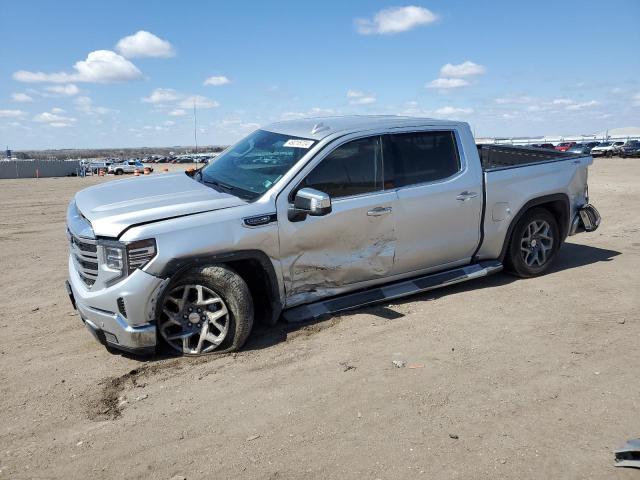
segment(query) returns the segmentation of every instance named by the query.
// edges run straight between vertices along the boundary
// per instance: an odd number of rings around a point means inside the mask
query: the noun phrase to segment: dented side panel
[[[322,217],[309,217],[299,222],[282,221],[279,225],[281,263],[288,306],[310,301],[316,298],[339,293],[351,284],[388,276],[392,270],[396,248],[396,232],[395,217],[391,209],[396,197],[395,192],[379,193],[334,200],[332,214]],[[367,213],[376,208],[389,208],[388,214],[373,216]]]

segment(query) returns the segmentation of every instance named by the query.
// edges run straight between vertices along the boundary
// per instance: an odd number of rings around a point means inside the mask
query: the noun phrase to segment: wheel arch
[[[272,326],[278,321],[283,308],[280,296],[278,280],[274,266],[268,255],[259,250],[244,250],[234,252],[206,255],[201,255],[178,259],[170,261],[158,276],[166,278],[176,279],[188,271],[197,268],[213,265],[220,265],[227,266],[236,272],[247,283],[253,299],[257,320]],[[165,290],[173,283],[168,281]]]
[[[557,220],[560,231],[560,239],[562,244],[566,238],[569,231],[570,209],[570,204],[568,196],[564,193],[557,193],[543,196],[532,199],[525,203],[511,221],[504,239],[500,255],[499,260],[503,262],[507,253],[513,232],[516,226],[525,213],[533,208],[538,207],[544,208],[550,212]]]

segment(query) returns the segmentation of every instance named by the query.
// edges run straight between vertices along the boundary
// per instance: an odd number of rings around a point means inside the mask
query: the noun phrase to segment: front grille
[[[93,286],[98,276],[98,261],[97,246],[95,241],[70,235],[70,248],[71,254],[77,273],[85,284],[89,287]]]

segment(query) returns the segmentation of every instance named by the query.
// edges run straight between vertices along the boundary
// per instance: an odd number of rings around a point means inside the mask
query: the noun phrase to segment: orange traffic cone
[[[140,174],[139,170],[137,169],[135,169],[134,172],[134,176],[139,176]]]
[[[164,168],[163,170],[165,173],[170,171],[169,170],[168,168]]]
[[[103,169],[99,169],[98,174],[100,176],[104,176],[104,171]]]
[[[150,171],[149,167],[144,167],[144,171],[143,169],[144,175],[149,175],[150,173]]]

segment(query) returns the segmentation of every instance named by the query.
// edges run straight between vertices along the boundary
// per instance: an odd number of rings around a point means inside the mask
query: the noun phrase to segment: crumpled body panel
[[[289,223],[281,222],[283,229],[280,234],[281,257],[285,287],[289,305],[308,301],[323,296],[339,293],[341,287],[356,283],[390,275],[393,267],[396,248],[396,233],[393,215],[375,216],[368,216],[367,211],[379,206],[390,206],[392,202],[387,199],[385,195],[380,195],[373,198],[351,199],[336,203],[332,214],[325,217],[309,217],[301,222]]]

